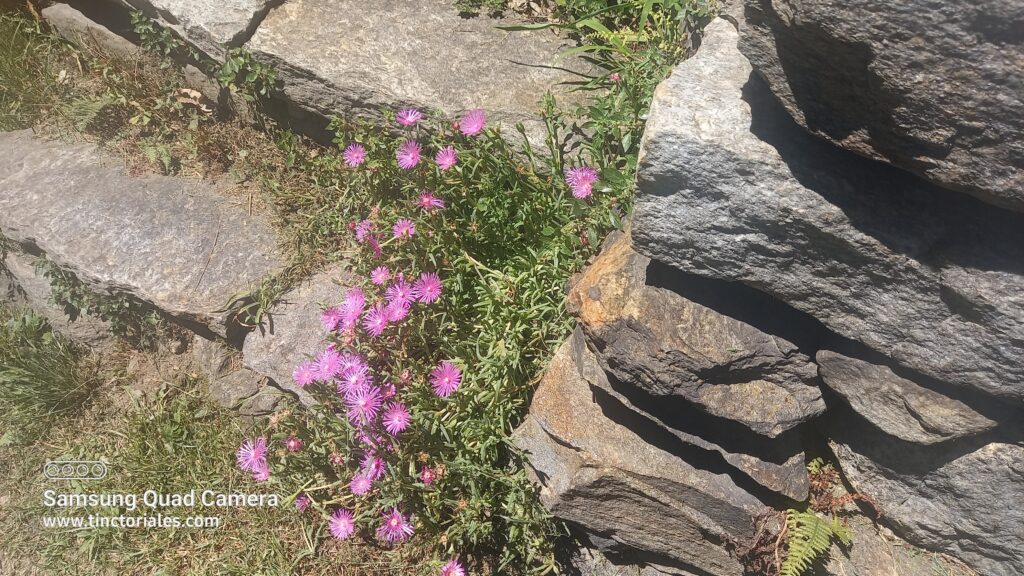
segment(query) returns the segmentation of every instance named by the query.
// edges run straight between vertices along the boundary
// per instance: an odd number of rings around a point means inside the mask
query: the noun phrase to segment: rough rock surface
[[[221,310],[232,296],[284,266],[277,249],[277,238],[267,223],[233,206],[208,184],[158,175],[128,176],[121,165],[103,157],[94,146],[35,140],[28,131],[0,133],[0,231],[11,240],[42,253],[96,291],[126,293],[182,321],[222,335],[227,331]]]
[[[88,346],[99,347],[110,343],[113,339],[108,323],[93,317],[84,315],[72,321],[65,311],[51,302],[51,286],[45,277],[37,274],[34,268],[32,259],[26,255],[10,252],[0,263],[0,300],[6,300],[18,305],[24,305],[45,317],[53,328],[77,342]]]
[[[887,2],[882,0],[745,0],[745,21],[741,49],[792,116],[810,132],[860,154],[907,169],[944,186],[967,192],[988,202],[1024,212],[1024,2],[997,0],[968,0]]]
[[[618,379],[656,396],[679,397],[714,416],[739,422],[758,433],[773,437],[823,412],[825,408],[817,382],[817,367],[791,343],[701,305],[668,288],[649,285],[647,278],[650,259],[634,251],[626,234],[616,234],[608,239],[600,257],[583,272],[570,291],[569,310],[578,317],[604,368]],[[685,278],[677,282],[676,288],[684,288]]]
[[[163,26],[170,29],[211,57],[222,59],[227,49],[240,46],[247,41],[272,6],[279,4],[284,0],[123,0],[155,19]]]
[[[726,550],[725,541],[749,539],[753,534],[753,518],[765,508],[759,500],[736,485],[728,475],[694,467],[675,454],[654,445],[638,433],[644,426],[635,424],[636,415],[603,401],[600,394],[581,376],[572,357],[573,342],[569,340],[558,350],[534,397],[530,413],[515,435],[517,444],[530,453],[531,468],[541,487],[540,498],[555,515],[607,540],[647,553],[664,555],[667,564],[680,563],[694,572],[728,576],[741,576],[742,565]],[[596,360],[592,357],[583,360],[595,366]]]
[[[816,318],[836,333],[863,343],[908,368],[949,383],[974,388],[1020,402],[1024,399],[1024,260],[1024,217],[927,184],[902,170],[855,156],[807,134],[781,109],[737,49],[738,33],[726,20],[712,21],[696,56],[682,63],[656,91],[644,137],[633,238],[639,252],[684,271],[745,284],[767,293]]]
[[[294,393],[305,403],[313,403],[312,396],[295,385],[292,376],[294,368],[300,363],[309,359],[324,348],[325,334],[319,320],[320,313],[325,306],[336,305],[341,301],[348,274],[342,266],[335,266],[306,280],[300,285],[284,295],[271,311],[269,321],[262,329],[254,330],[246,336],[243,346],[243,361],[245,366],[272,379],[279,387]]]
[[[572,339],[573,360],[582,378],[608,396],[608,405],[617,405],[647,419],[682,442],[706,451],[717,453],[727,464],[742,472],[760,485],[796,501],[804,501],[808,496],[809,480],[805,465],[806,460],[798,435],[789,434],[772,439],[759,438],[749,431],[739,430],[726,421],[706,418],[663,397],[655,397],[620,382],[612,382],[598,363],[592,362],[596,355],[588,349],[583,333],[578,330]],[[693,453],[695,458],[707,459],[707,455]]]
[[[113,32],[104,26],[93,21],[74,8],[66,4],[54,4],[42,9],[40,13],[45,22],[54,28],[64,39],[84,45],[95,45],[114,56],[129,56],[137,53],[139,48],[121,36]]]
[[[962,402],[898,376],[888,367],[849,357],[835,352],[823,350],[816,354],[823,382],[845,400],[858,413],[882,431],[906,441],[921,444],[931,444],[983,433],[996,427],[997,423],[982,415]]]
[[[45,255],[99,292],[124,292],[185,321],[199,324],[217,333],[224,333],[223,314],[216,311],[227,303],[230,296],[280,268],[283,262],[276,250],[276,238],[265,221],[245,215],[207,185],[181,179],[157,176],[128,176],[120,166],[102,156],[93,146],[40,141],[24,131],[0,134],[0,147],[5,153],[0,161],[0,229],[8,238]]]
[[[357,0],[292,0],[272,10],[247,45],[254,55],[276,66],[287,101],[302,110],[328,117],[339,112],[377,116],[380,107],[415,106],[455,115],[474,108],[485,109],[489,122],[502,122],[506,133],[514,133],[514,123],[525,122],[532,141],[544,126],[538,121],[539,101],[548,89],[564,100],[578,97],[567,92],[583,78],[567,69],[581,69],[583,61],[558,55],[572,44],[548,30],[508,32],[495,27],[519,22],[460,17],[449,0],[376,0],[370,3]]]
[[[879,530],[866,518],[859,516],[847,517],[848,525],[852,533],[852,545],[845,549],[833,544],[824,568],[824,574],[834,576],[974,576],[967,570],[954,569],[947,559],[909,547],[886,530]]]
[[[846,477],[854,489],[874,498],[881,507],[883,523],[892,525],[897,532],[913,544],[954,555],[985,576],[1009,576],[1024,573],[1024,510],[1018,504],[1024,491],[1024,446],[981,437],[956,442],[927,446],[903,442],[872,429],[870,425],[833,412],[829,428],[833,439],[830,443]]]
[[[207,377],[207,392],[213,401],[244,416],[259,416],[271,413],[283,398],[282,391],[268,384],[268,379],[247,368],[243,368],[239,351],[217,342],[196,335],[193,339],[191,351],[196,367]]]

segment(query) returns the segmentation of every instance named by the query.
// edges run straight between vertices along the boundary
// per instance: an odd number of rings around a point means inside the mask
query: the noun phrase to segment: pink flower
[[[340,306],[338,306],[325,308],[321,314],[321,322],[325,331],[330,332],[334,331],[338,326],[342,319],[344,314]]]
[[[309,497],[303,494],[296,497],[294,504],[296,508],[299,512],[304,512],[309,506],[311,501]]]
[[[409,300],[396,300],[387,304],[384,311],[387,316],[389,322],[393,323],[397,323],[405,319],[411,311],[411,305]]]
[[[267,451],[267,444],[265,438],[261,437],[253,439],[244,441],[239,448],[236,454],[236,460],[239,467],[242,471],[256,472],[268,467],[266,459]]]
[[[393,234],[395,238],[411,238],[415,233],[415,223],[411,220],[407,218],[398,219],[393,226]]]
[[[333,537],[339,540],[344,540],[350,537],[354,532],[354,521],[352,513],[345,509],[338,509],[332,513],[329,522],[329,528]]]
[[[425,211],[429,213],[437,209],[441,209],[445,207],[444,200],[435,196],[431,192],[423,190],[420,195],[418,205]]]
[[[442,290],[442,284],[438,274],[431,272],[427,272],[421,274],[413,284],[411,292],[412,298],[422,303],[431,303],[435,301],[440,297]]]
[[[406,170],[414,168],[419,163],[421,151],[421,145],[417,142],[413,140],[409,140],[400,145],[396,153],[396,157],[399,167]]]
[[[462,133],[467,136],[473,136],[478,134],[482,131],[486,119],[483,110],[478,109],[468,111],[459,122],[459,128]]]
[[[396,116],[396,119],[398,123],[404,126],[413,126],[423,118],[423,114],[418,109],[412,108],[405,108],[400,110]]]
[[[357,353],[349,352],[348,351],[341,354],[340,361],[343,376],[350,371],[362,367],[366,366],[365,360]]]
[[[593,184],[598,181],[598,174],[595,169],[587,166],[577,167],[566,169],[565,180],[571,190],[574,197],[580,199],[589,197],[592,193]]]
[[[389,303],[398,302],[408,302],[412,300],[412,289],[404,279],[400,273],[399,278],[388,287],[385,292],[385,297]]]
[[[450,145],[438,151],[435,157],[435,160],[439,169],[445,171],[454,166],[457,162],[457,153],[453,146]]]
[[[356,224],[355,229],[355,235],[357,242],[362,243],[366,241],[369,238],[374,226],[373,222],[367,219],[365,219]]]
[[[354,287],[346,291],[345,297],[340,307],[343,315],[343,320],[353,320],[358,318],[362,313],[366,300],[364,292],[360,288]]]
[[[376,417],[382,401],[379,389],[373,386],[365,387],[352,390],[345,398],[348,418],[354,424],[367,424]]]
[[[337,452],[332,452],[328,458],[332,465],[337,466],[343,466],[345,463],[345,459],[343,455]]]
[[[381,335],[389,323],[389,316],[383,304],[377,304],[370,309],[365,315],[363,319],[363,327],[367,334],[373,337],[377,337]]]
[[[370,451],[363,459],[362,466],[363,474],[371,480],[376,480],[382,477],[385,472],[385,461]]]
[[[350,367],[342,372],[338,387],[338,393],[346,396],[352,394],[357,390],[372,386],[373,382],[373,377],[369,367],[364,364],[358,364]]]
[[[256,470],[252,472],[253,479],[257,482],[263,482],[270,478],[270,471],[268,466],[265,463],[263,466]]]
[[[372,283],[376,285],[381,285],[387,282],[390,278],[390,270],[385,266],[377,266],[371,273],[370,278]]]
[[[465,576],[465,570],[461,563],[456,560],[451,560],[441,567],[441,576]]]
[[[616,73],[612,73],[609,77],[609,80],[614,83],[618,83],[621,79],[621,75],[617,72],[614,72]]]
[[[385,539],[391,542],[403,541],[410,537],[414,532],[414,528],[407,518],[396,508],[392,508],[390,512],[386,512],[382,513],[383,522],[377,531],[378,537]]]
[[[407,429],[410,423],[411,419],[409,411],[404,404],[396,402],[388,405],[383,414],[383,424],[388,433],[394,436]]]
[[[446,398],[456,391],[460,385],[461,381],[461,371],[453,363],[446,361],[442,361],[431,371],[430,378],[432,387],[436,395],[442,398]]]
[[[355,474],[350,481],[350,491],[355,495],[360,496],[369,492],[372,487],[372,481],[366,474]]]
[[[286,449],[290,452],[296,452],[301,451],[303,447],[303,443],[301,439],[293,435],[288,437],[285,441],[285,445]]]
[[[364,163],[367,155],[365,147],[357,143],[350,143],[345,149],[343,153],[344,163],[350,167],[357,167]]]
[[[296,385],[303,388],[316,380],[317,374],[316,368],[314,363],[309,360],[298,365],[293,372],[293,379]]]
[[[421,471],[420,476],[420,480],[424,485],[428,486],[432,484],[436,479],[436,473],[433,468],[425,466]]]
[[[335,349],[329,348],[319,354],[316,358],[315,363],[315,367],[317,374],[317,379],[321,381],[328,381],[332,379],[341,372],[341,356]]]
[[[378,234],[370,236],[368,242],[373,252],[375,258],[380,259],[382,256],[382,248],[380,244],[380,240],[382,235]]]

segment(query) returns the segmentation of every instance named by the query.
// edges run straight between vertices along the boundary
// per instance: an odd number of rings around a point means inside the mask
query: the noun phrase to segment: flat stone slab
[[[301,108],[325,116],[336,114],[376,114],[380,107],[414,106],[455,115],[477,107],[486,111],[489,123],[501,122],[509,134],[519,120],[528,126],[531,140],[543,127],[538,121],[539,101],[549,89],[562,99],[579,98],[566,93],[573,87],[564,83],[584,80],[566,69],[588,69],[581,59],[558,58],[560,53],[573,45],[549,30],[508,32],[495,27],[520,22],[460,17],[450,0],[373,0],[292,0],[270,11],[246,47],[258,58],[276,66],[286,99]]]
[[[27,131],[0,133],[0,233],[35,252],[41,252],[99,293],[126,293],[185,323],[200,325],[219,335],[226,334],[224,307],[231,297],[284,267],[283,259],[277,248],[277,238],[267,222],[236,207],[207,183],[157,175],[129,176],[120,163],[104,157],[94,145],[42,141]]]
[[[977,412],[962,402],[898,376],[890,368],[822,349],[816,356],[823,382],[846,401],[855,411],[882,431],[909,442],[927,445],[979,434],[995,428],[997,423]]]
[[[140,48],[136,46],[126,39],[109,30],[104,26],[93,21],[71,6],[57,3],[42,9],[40,13],[45,22],[54,28],[60,36],[70,41],[85,45],[96,45],[111,55],[125,57],[129,57],[139,52]]]
[[[148,16],[157,20],[161,25],[174,31],[180,36],[211,57],[221,59],[229,48],[241,46],[251,35],[271,6],[278,4],[283,0],[124,0],[129,4],[140,10]]]
[[[302,402],[309,404],[314,402],[313,397],[294,384],[293,375],[294,368],[301,363],[311,359],[326,346],[326,335],[320,321],[320,314],[324,307],[339,304],[342,300],[348,275],[343,266],[334,266],[306,280],[283,296],[271,310],[268,322],[260,329],[254,330],[246,336],[243,346],[243,362],[246,367],[272,379],[279,387],[297,395]]]

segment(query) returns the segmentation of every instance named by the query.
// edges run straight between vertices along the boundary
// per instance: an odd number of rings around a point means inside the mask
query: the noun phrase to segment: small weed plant
[[[3,305],[0,309],[0,419],[9,433],[4,436],[5,441],[19,440],[10,435],[37,432],[41,426],[82,407],[97,384],[96,374],[85,359],[85,354],[64,336],[54,331],[45,319],[29,311],[16,310]]]

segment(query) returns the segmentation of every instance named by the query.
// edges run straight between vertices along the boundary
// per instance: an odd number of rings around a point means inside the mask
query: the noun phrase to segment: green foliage
[[[827,463],[822,457],[815,457],[807,463],[806,467],[809,475],[813,476],[821,472],[827,468],[832,466],[831,463]]]
[[[66,79],[73,68],[65,67],[69,52],[61,41],[46,33],[41,24],[22,12],[13,12],[0,6],[0,131],[10,131],[29,127],[46,117],[53,106],[71,91]]]
[[[92,291],[73,274],[61,268],[53,262],[45,258],[38,258],[35,263],[36,271],[45,276],[51,285],[51,299],[57,305],[63,308],[73,322],[84,313],[109,323],[112,334],[142,348],[151,348],[155,346],[164,323],[160,316],[137,300],[126,294],[99,294]]]
[[[239,93],[250,102],[254,102],[261,98],[268,97],[276,82],[276,70],[272,67],[256,61],[248,51],[243,48],[234,48],[229,50],[222,65],[215,71],[216,77],[221,85]]]
[[[472,14],[479,14],[482,12],[495,16],[499,15],[506,11],[507,7],[507,0],[455,0],[454,5],[461,13]]]
[[[791,509],[786,513],[787,547],[787,554],[780,571],[780,576],[800,576],[806,573],[815,561],[829,550],[834,539],[848,546],[852,541],[852,535],[848,527],[837,517],[824,519],[812,511],[802,511]]]
[[[18,311],[0,305],[0,419],[9,431],[24,436],[55,418],[76,410],[87,400],[96,384],[95,373],[83,361],[83,352],[62,335],[55,333],[45,319],[29,311]]]
[[[269,312],[287,287],[281,277],[271,277],[264,280],[254,288],[237,293],[230,297],[227,305],[221,312],[230,312],[234,320],[242,326],[248,328],[258,327],[262,329]]]
[[[170,31],[160,26],[141,11],[133,10],[130,15],[133,30],[138,36],[141,47],[145,50],[165,57],[169,57],[184,49],[186,45]]]

